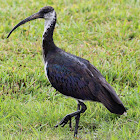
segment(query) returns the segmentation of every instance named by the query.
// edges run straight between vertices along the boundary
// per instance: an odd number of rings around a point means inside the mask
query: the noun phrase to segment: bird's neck
[[[51,16],[51,17],[48,18],[50,19],[46,19],[45,22],[44,30],[43,37],[43,41],[42,45],[43,51],[43,55],[44,59],[45,59],[49,51],[53,50],[53,48],[54,50],[56,46],[55,45],[53,39],[53,32],[55,27],[56,21],[56,15],[55,11],[54,11]]]

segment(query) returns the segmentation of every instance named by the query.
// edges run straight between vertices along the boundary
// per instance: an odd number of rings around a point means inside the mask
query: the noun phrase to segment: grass
[[[89,60],[93,64],[98,68],[106,79],[114,88],[124,104],[128,109],[127,116],[119,116],[112,114],[102,105],[98,103],[86,102],[87,110],[81,117],[78,137],[82,140],[106,140],[138,140],[140,136],[140,85],[139,81],[140,75],[140,47],[140,16],[140,0],[102,0],[89,0],[85,1],[77,0],[44,0],[40,1],[30,0],[26,1],[18,0],[7,0],[5,1],[1,1],[0,14],[0,53],[1,51],[0,60],[0,139],[4,140],[9,139],[13,140],[20,139],[24,140],[29,139],[67,140],[73,139],[73,132],[69,131],[68,124],[64,128],[58,127],[56,130],[53,126],[67,114],[76,110],[76,101],[73,99],[65,97],[52,88],[45,76],[44,71],[44,65],[42,59],[42,51],[41,47],[44,24],[44,20],[36,20],[21,26],[7,39],[6,38],[9,32],[18,22],[36,12],[44,6],[49,5],[53,6],[57,13],[58,18],[56,28],[54,32],[54,38],[56,45],[66,51]],[[73,126],[75,123],[73,119]]]

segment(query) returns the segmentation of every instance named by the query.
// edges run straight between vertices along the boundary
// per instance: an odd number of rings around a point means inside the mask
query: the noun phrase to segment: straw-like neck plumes
[[[51,12],[44,15],[45,23],[43,36],[43,40],[53,41],[53,32],[55,27],[56,19],[56,12],[54,11]]]
[[[43,37],[42,47],[43,49],[43,54],[44,60],[46,59],[48,52],[55,49],[56,47],[53,41],[53,32],[55,27],[56,21],[56,13],[57,12],[53,11],[49,13],[45,15],[44,14],[45,23]]]

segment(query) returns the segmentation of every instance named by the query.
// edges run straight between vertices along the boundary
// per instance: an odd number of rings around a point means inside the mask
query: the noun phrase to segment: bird
[[[57,15],[53,7],[49,6],[44,6],[46,7],[41,8],[38,12],[28,17],[17,24],[9,33],[7,37],[8,39],[9,37],[13,31],[21,25],[26,23],[26,22],[40,18],[45,19],[44,30],[42,38],[42,44],[43,58],[45,66],[45,72],[48,79],[50,83],[55,89],[61,93],[66,96],[71,97],[77,100],[77,110],[74,112],[66,115],[55,127],[61,126],[64,127],[69,121],[69,127],[72,128],[71,121],[72,118],[75,117],[75,121],[74,138],[78,133],[78,129],[80,118],[81,113],[84,113],[87,109],[87,107],[84,102],[86,101],[90,101],[102,103],[111,113],[122,115],[122,114],[126,113],[126,109],[118,96],[115,91],[102,75],[98,69],[94,66],[87,60],[83,58],[77,56],[64,51],[55,45],[53,38],[53,34],[57,18]]]

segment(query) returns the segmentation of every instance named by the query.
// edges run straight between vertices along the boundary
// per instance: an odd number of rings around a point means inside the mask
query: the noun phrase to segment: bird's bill
[[[29,21],[39,18],[42,18],[40,14],[38,13],[36,13],[27,18],[18,23],[9,33],[7,37],[8,38],[14,30],[20,26],[20,25],[24,24]]]

